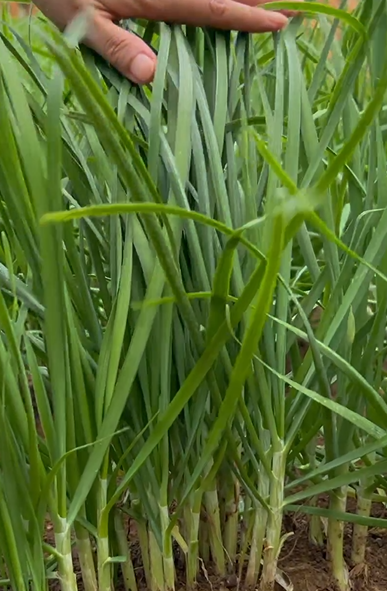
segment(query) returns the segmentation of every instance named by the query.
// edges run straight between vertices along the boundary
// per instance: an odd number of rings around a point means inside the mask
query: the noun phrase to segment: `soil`
[[[279,562],[279,568],[292,583],[294,591],[335,591],[335,587],[331,580],[325,547],[319,548],[309,542],[307,517],[299,514],[286,516],[284,523],[287,532],[293,532],[284,545]],[[369,529],[369,538],[365,567],[350,569],[350,577],[353,591],[387,591],[387,530]],[[238,582],[236,577],[232,576],[225,580],[220,580],[209,571],[205,571],[198,577],[198,591],[238,591]],[[130,541],[132,557],[138,577],[139,591],[146,591],[146,585],[141,562],[141,553],[135,537],[135,527],[132,523],[128,528],[128,537]],[[349,564],[351,545],[351,524],[345,527],[345,556]],[[177,565],[178,591],[184,591],[185,586],[183,568]],[[387,510],[383,505],[375,505],[373,509],[373,516],[386,518]],[[75,554],[74,561],[77,573],[78,590],[83,591],[82,581],[79,570],[79,564]],[[50,591],[60,591],[59,581],[53,581],[50,585]],[[126,591],[123,584],[119,580],[115,587],[115,591]],[[348,511],[354,511],[354,501],[348,500]],[[52,544],[52,532],[48,525],[47,538]],[[276,591],[283,591],[279,584]],[[324,498],[321,503],[325,505]]]
[[[335,587],[332,583],[326,553],[326,548],[318,548],[309,542],[308,531],[308,522],[305,516],[291,517],[294,535],[285,543],[279,563],[279,567],[284,571],[292,582],[294,587],[294,591],[335,591]],[[350,571],[350,575],[353,591],[387,591],[387,563],[386,559],[387,547],[387,530],[370,528],[369,533],[366,563],[363,568],[354,568]],[[345,528],[345,558],[350,565],[351,541],[351,535],[352,527],[349,523]],[[373,516],[385,518],[387,511],[383,505],[375,505],[373,509]],[[353,511],[355,502],[349,499],[347,511]]]

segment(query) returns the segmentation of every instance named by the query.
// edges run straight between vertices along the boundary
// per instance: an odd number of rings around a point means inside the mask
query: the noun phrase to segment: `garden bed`
[[[285,542],[279,562],[279,567],[292,583],[294,591],[335,591],[335,587],[331,580],[330,569],[325,547],[320,548],[313,545],[309,539],[308,520],[304,515],[298,514],[287,515],[284,521],[286,533],[293,531],[294,535]],[[351,582],[355,591],[385,591],[387,587],[387,563],[386,559],[387,545],[387,530],[376,528],[371,528],[369,533],[367,555],[367,562],[364,568],[355,568],[350,571]],[[238,582],[236,576],[231,575],[227,580],[221,580],[208,569],[198,577],[198,591],[238,591]],[[136,530],[134,524],[128,524],[128,538],[131,543],[132,556],[141,591],[146,591],[146,584],[142,569],[141,552],[136,537]],[[352,539],[351,531],[352,527],[349,523],[345,530],[345,555],[349,562]],[[176,569],[178,578],[176,586],[177,591],[183,591],[185,587],[185,572],[182,564],[180,569]],[[372,513],[373,517],[386,518],[387,509],[381,504],[375,504]],[[83,587],[79,565],[76,554],[74,557],[74,566],[77,574],[78,586],[79,591],[83,591]],[[59,581],[53,581],[50,585],[50,591],[61,591]],[[115,591],[126,591],[121,579],[115,587]],[[348,511],[355,512],[355,504],[353,500],[348,501]],[[47,540],[52,541],[51,528],[47,530]],[[327,500],[322,498],[321,504],[325,505]],[[282,587],[278,585],[276,591],[280,591]]]

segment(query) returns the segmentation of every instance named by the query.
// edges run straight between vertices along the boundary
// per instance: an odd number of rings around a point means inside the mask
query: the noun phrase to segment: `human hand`
[[[148,20],[168,22],[228,30],[238,30],[246,32],[273,32],[284,28],[291,13],[285,11],[279,12],[269,11],[256,6],[268,0],[35,0],[36,5],[60,28],[64,28],[74,17],[78,10],[90,5],[94,7],[93,25],[85,41],[88,46],[100,54],[125,76],[137,83],[147,83],[153,79],[156,66],[156,58],[153,52],[141,39],[117,26],[115,22],[128,18],[142,18]]]

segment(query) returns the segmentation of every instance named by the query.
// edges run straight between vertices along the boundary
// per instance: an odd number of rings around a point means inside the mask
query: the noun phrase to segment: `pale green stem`
[[[239,509],[240,487],[239,483],[233,476],[227,488],[225,503],[225,514],[224,541],[225,549],[228,561],[232,569],[234,568],[237,554],[239,519]]]
[[[127,591],[137,591],[137,584],[133,564],[131,559],[130,548],[128,544],[126,529],[124,528],[123,517],[120,511],[116,510],[114,515],[115,531],[120,555],[125,557],[125,562],[121,563],[121,567],[125,589]]]
[[[202,518],[200,522],[199,533],[199,554],[204,563],[208,564],[210,557],[209,529],[207,520],[202,520]]]
[[[85,591],[98,591],[97,580],[92,547],[88,532],[83,528],[76,525],[75,527],[76,537],[76,544],[82,576],[83,586]]]
[[[250,497],[243,498],[242,526],[241,531],[241,548],[245,549],[246,544],[250,544],[250,535],[255,519],[255,509],[253,505]]]
[[[163,557],[164,579],[165,587],[166,591],[174,591],[175,585],[175,570],[172,543],[172,536],[169,534],[166,538],[166,534],[170,522],[169,515],[169,510],[167,506],[160,507],[160,513],[161,529],[163,537]]]
[[[245,582],[246,587],[251,588],[256,588],[258,581],[261,564],[265,536],[267,524],[268,516],[267,510],[263,507],[259,505],[254,512],[254,522],[251,539],[248,565],[246,573]],[[258,491],[261,497],[265,499],[269,496],[270,490],[270,480],[268,475],[261,463],[261,470],[258,485]]]
[[[67,527],[67,522],[65,518],[58,517],[55,521],[58,529],[55,532],[55,540],[57,552],[60,556],[58,567],[60,582],[62,591],[77,591],[77,584],[73,566],[71,543],[71,529]]]
[[[186,559],[186,581],[187,589],[192,590],[195,586],[198,569],[199,545],[199,537],[200,517],[202,494],[201,488],[193,494],[193,504],[189,511],[187,518],[188,524],[188,534],[187,538],[188,542],[188,553]]]
[[[251,505],[251,500],[248,496],[244,501],[243,515],[242,520],[240,534],[240,542],[238,562],[238,579],[241,580],[245,568],[246,562],[248,562],[250,558],[250,548],[254,525],[255,525],[255,513],[256,509]]]
[[[102,518],[107,502],[107,480],[99,478],[98,502],[97,508],[98,512],[98,535],[97,544],[98,566],[98,591],[111,591],[111,567],[109,547],[109,540],[107,528],[105,522],[102,525]]]
[[[368,536],[368,526],[358,524],[354,524],[353,531],[352,543],[351,560],[354,565],[365,563],[365,555]],[[369,517],[371,512],[372,504],[372,499],[359,495],[357,506],[357,514],[362,516]]]
[[[312,544],[322,547],[324,544],[324,539],[321,521],[320,517],[317,515],[311,515],[309,522],[309,538]],[[311,440],[306,447],[306,451],[309,461],[310,470],[316,469],[316,458],[317,436],[311,439]],[[314,497],[309,504],[312,506],[316,506],[318,501],[318,497]]]
[[[111,591],[111,567],[109,551],[109,537],[102,537],[98,536],[97,546],[98,558],[98,580],[99,582],[98,591]]]
[[[355,523],[353,527],[352,545],[351,556],[351,560],[354,565],[364,564],[368,535],[368,526]],[[357,505],[357,514],[366,517],[370,517],[372,506],[372,491],[362,486],[358,492]]]
[[[261,560],[265,533],[267,521],[267,513],[265,509],[258,507],[254,513],[254,521],[252,529],[250,549],[249,552],[248,564],[245,579],[245,584],[246,588],[255,588],[257,584],[261,565]]]
[[[354,565],[359,565],[364,564],[365,558],[368,535],[368,526],[364,525],[360,525],[355,523],[353,527],[352,545],[351,554],[351,560]],[[361,479],[359,489],[357,493],[357,514],[364,517],[370,517],[372,506],[372,499],[374,490],[373,483],[373,477]],[[372,453],[369,458],[371,462],[375,462],[375,453]]]
[[[226,576],[225,557],[223,545],[220,519],[219,502],[218,494],[215,481],[212,482],[213,488],[204,493],[204,502],[208,518],[209,538],[211,552],[212,558],[216,572],[219,576]]]
[[[148,531],[149,549],[150,562],[151,582],[151,591],[165,591],[165,584],[163,566],[163,559],[161,551],[154,534],[151,530]]]
[[[344,522],[334,519],[328,519],[328,549],[331,565],[332,575],[338,591],[349,591],[350,587],[349,576],[347,566],[344,559]],[[347,498],[346,487],[342,487],[331,492],[330,497],[330,508],[335,511],[346,512],[346,502]]]
[[[148,590],[149,589],[152,589],[152,580],[150,558],[150,550],[149,545],[148,532],[146,523],[142,521],[137,521],[137,529],[143,563],[144,572]]]
[[[273,591],[275,587],[275,582],[277,571],[277,566],[279,555],[281,548],[281,531],[283,515],[284,488],[286,459],[286,454],[281,450],[273,453],[272,470],[272,474],[270,480],[270,510],[268,517],[266,532],[266,542],[263,557],[263,562],[262,575],[260,585],[260,591]]]
[[[191,526],[191,517],[192,511],[196,513],[195,500],[197,492],[196,492],[191,495],[190,500],[183,508],[183,517],[180,524],[180,532],[185,540],[187,540],[187,544],[190,538]],[[199,505],[199,513],[201,508],[202,490],[199,496],[200,500]]]
[[[312,544],[316,545],[320,547],[324,546],[324,539],[322,525],[321,521],[320,516],[316,515],[312,515],[310,518],[309,527],[309,538]],[[317,506],[318,497],[314,497],[310,502],[310,506]]]

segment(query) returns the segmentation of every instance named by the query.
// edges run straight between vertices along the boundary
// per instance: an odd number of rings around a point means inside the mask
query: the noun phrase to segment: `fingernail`
[[[279,29],[277,30],[283,29],[287,26],[289,21],[288,20],[284,15],[279,15],[279,14],[272,17],[272,22],[273,28]]]
[[[136,82],[143,83],[151,81],[154,75],[155,69],[155,60],[143,53],[139,53],[131,62],[130,67],[130,75]]]

